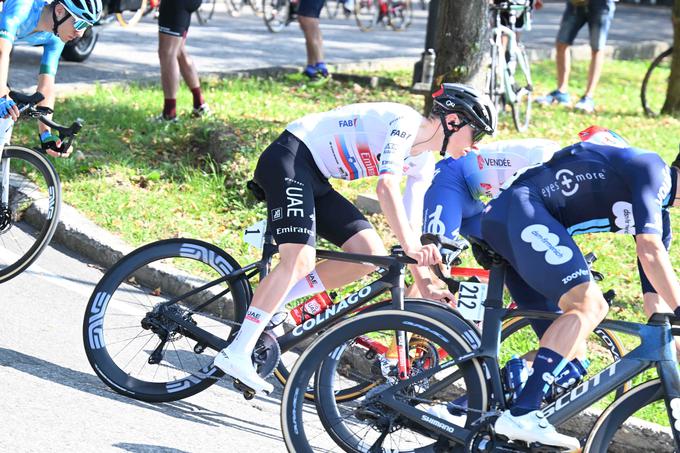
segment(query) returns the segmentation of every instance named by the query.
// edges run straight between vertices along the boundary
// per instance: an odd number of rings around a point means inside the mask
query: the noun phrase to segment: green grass
[[[256,259],[256,253],[241,241],[241,230],[265,216],[264,206],[254,202],[246,193],[245,182],[251,177],[258,155],[283,129],[288,122],[309,113],[323,111],[352,102],[397,101],[422,109],[423,98],[396,86],[371,89],[332,81],[320,88],[304,89],[283,79],[243,78],[207,82],[203,90],[214,114],[210,119],[196,120],[189,118],[191,103],[189,91],[182,87],[178,101],[179,113],[183,119],[179,124],[159,124],[150,119],[161,112],[162,96],[159,86],[98,87],[94,94],[72,96],[58,103],[55,118],[64,124],[80,116],[86,122],[75,148],[83,151],[83,158],[59,160],[56,164],[62,179],[64,199],[98,224],[135,246],[168,237],[196,237],[216,244],[231,252],[242,265]],[[562,107],[534,108],[531,130],[523,136],[514,131],[509,115],[503,115],[496,140],[524,137],[546,137],[565,145],[578,141],[577,132],[594,123],[614,129],[636,146],[657,151],[667,162],[677,153],[680,134],[680,119],[669,117],[650,119],[643,116],[639,98],[639,87],[648,63],[607,61],[596,98],[597,115],[582,114]],[[595,251],[600,258],[595,267],[607,276],[602,289],[615,288],[619,295],[610,315],[616,318],[638,321],[644,320],[635,261],[634,241],[629,237],[603,234],[578,237],[577,241],[584,251]],[[554,88],[554,62],[542,62],[533,65],[536,95],[544,94]],[[373,190],[375,181],[367,180],[351,183],[334,180],[333,185],[351,200],[359,193]],[[587,63],[575,62],[572,72],[572,95],[575,102],[584,89]],[[36,143],[35,125],[24,123],[16,128],[15,143]],[[387,244],[395,242],[381,216],[370,217]],[[392,71],[376,75],[388,76],[404,87],[410,82],[410,72]],[[676,269],[679,262],[677,248],[670,253]],[[518,347],[529,348],[531,339],[518,341]],[[678,232],[680,224],[676,215],[672,228]]]

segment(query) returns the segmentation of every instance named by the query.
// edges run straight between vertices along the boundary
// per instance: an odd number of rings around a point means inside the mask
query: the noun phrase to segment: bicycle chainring
[[[259,376],[265,379],[271,376],[279,364],[281,356],[281,351],[275,335],[269,331],[264,331],[257,342],[253,354],[253,362]]]

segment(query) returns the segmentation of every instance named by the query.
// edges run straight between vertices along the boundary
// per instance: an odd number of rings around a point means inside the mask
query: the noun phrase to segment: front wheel
[[[98,33],[94,27],[89,27],[85,32],[82,37],[73,41],[68,43],[64,48],[62,52],[62,58],[67,61],[81,62],[87,59],[92,52],[98,40]]]
[[[514,125],[518,132],[523,132],[527,130],[529,126],[531,115],[532,96],[533,90],[529,61],[524,49],[519,45],[514,55],[506,65],[504,97],[507,103],[511,106]]]
[[[673,55],[673,48],[671,47],[654,59],[644,77],[641,89],[641,102],[646,115],[652,117],[659,115],[661,111],[666,98],[670,79],[671,67]]]
[[[651,451],[660,453],[677,451],[672,436],[666,435],[659,435],[640,437],[632,434],[630,430],[624,425],[626,421],[639,417],[642,412],[648,413],[667,413],[664,398],[664,389],[659,379],[655,379],[636,386],[612,402],[597,420],[590,433],[583,449],[583,453],[592,453],[609,451],[632,452]],[[673,419],[666,418],[664,424],[676,423]],[[680,406],[676,409],[680,412]]]
[[[488,394],[483,368],[478,361],[472,360],[444,369],[425,379],[417,377],[425,370],[433,371],[451,357],[458,357],[474,349],[467,340],[468,327],[461,330],[454,328],[441,318],[408,311],[385,310],[357,315],[331,328],[305,351],[295,365],[285,388],[282,400],[282,431],[289,451],[310,452],[336,444],[346,451],[385,451],[434,452],[438,448],[437,435],[428,430],[429,425],[412,422],[380,402],[377,396],[400,380],[395,377],[396,369],[388,354],[381,363],[372,365],[366,358],[371,351],[364,346],[366,339],[387,341],[400,331],[409,339],[408,363],[410,385],[396,395],[399,400],[423,412],[423,420],[428,420],[429,410],[465,394],[470,412],[464,409],[456,424],[460,426],[470,426],[478,417],[479,411],[486,408]],[[371,379],[378,384],[359,399],[347,402],[337,401],[336,393],[352,379],[359,381]],[[305,394],[310,387],[315,389],[315,403],[305,402]]]
[[[98,283],[87,305],[83,326],[84,345],[89,362],[99,377],[115,391],[129,397],[150,402],[166,402],[185,398],[201,391],[214,383],[223,373],[212,365],[216,353],[226,344],[245,315],[251,292],[248,282],[244,277],[209,286],[205,285],[229,274],[240,268],[236,260],[218,247],[201,241],[178,238],[151,243],[134,251],[115,264]],[[224,344],[218,346],[197,341],[172,318],[177,317],[211,334]]]
[[[57,227],[61,203],[61,194],[59,177],[50,161],[42,154],[33,150],[17,146],[7,146],[1,151],[0,170],[0,282],[6,281],[16,276],[28,267],[40,254],[49,243]]]

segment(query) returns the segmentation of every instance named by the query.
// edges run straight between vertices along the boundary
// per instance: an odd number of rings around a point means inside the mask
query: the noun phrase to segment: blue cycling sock
[[[324,62],[317,62],[315,66],[314,66],[317,71],[321,73],[324,77],[328,76],[329,72]]]
[[[567,365],[569,362],[559,354],[547,348],[541,347],[537,353],[533,365],[531,374],[528,379],[523,390],[519,395],[514,406],[510,409],[513,416],[520,416],[539,409],[544,396],[546,395],[555,379]]]

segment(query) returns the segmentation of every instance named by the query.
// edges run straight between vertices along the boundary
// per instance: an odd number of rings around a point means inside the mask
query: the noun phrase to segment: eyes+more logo
[[[555,178],[556,182],[542,188],[541,191],[544,196],[550,197],[553,192],[559,191],[566,197],[573,196],[580,188],[579,182],[598,180],[606,180],[606,175],[604,170],[600,171],[586,172],[576,174],[572,171],[568,169],[561,169],[555,173]]]
[[[523,241],[529,243],[534,250],[538,252],[545,252],[545,260],[548,264],[555,265],[559,265],[568,262],[573,256],[572,250],[565,246],[559,246],[559,236],[550,232],[547,226],[540,224],[532,224],[523,229],[520,236]]]

